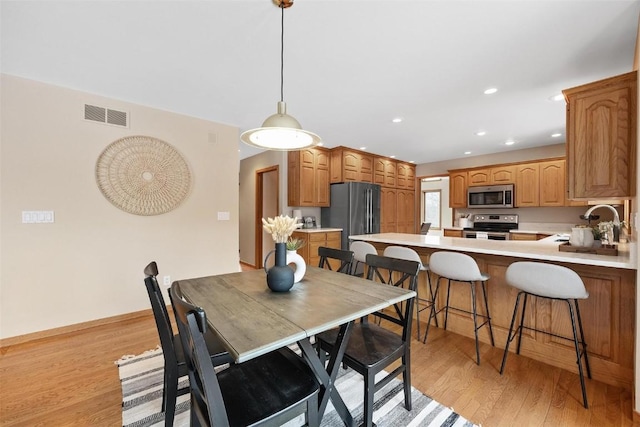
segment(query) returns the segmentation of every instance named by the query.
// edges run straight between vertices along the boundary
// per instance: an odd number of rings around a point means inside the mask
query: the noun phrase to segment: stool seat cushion
[[[431,271],[441,277],[458,281],[468,282],[471,281],[486,281],[490,277],[481,273],[475,260],[471,256],[461,253],[440,251],[431,254],[429,261],[429,266]]]
[[[562,266],[539,262],[522,261],[513,263],[507,268],[506,275],[506,282],[513,287],[532,294],[548,298],[569,299],[587,299],[589,295],[582,280],[577,273],[570,269]]]
[[[355,241],[351,243],[349,250],[350,249],[354,254],[354,260],[362,263],[366,263],[366,255],[371,254],[377,255],[377,251],[373,245],[369,243],[362,241]]]

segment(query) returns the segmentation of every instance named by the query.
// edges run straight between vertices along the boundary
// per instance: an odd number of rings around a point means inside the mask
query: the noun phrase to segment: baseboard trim
[[[256,269],[255,265],[252,265],[246,262],[242,261],[240,261],[240,264],[243,271],[246,269],[249,270],[254,270]]]
[[[3,339],[0,339],[0,349],[15,345],[22,344],[42,339],[49,338],[72,333],[88,329],[95,327],[145,317],[152,317],[153,313],[151,309],[150,309],[94,320],[51,329]]]

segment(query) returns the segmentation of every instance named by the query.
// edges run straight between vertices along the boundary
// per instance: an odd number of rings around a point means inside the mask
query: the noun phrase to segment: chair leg
[[[447,327],[448,317],[449,305],[450,287],[451,283],[451,279],[447,279],[448,281],[447,289],[447,293],[445,309],[445,315],[444,328],[446,331]]]
[[[519,330],[518,341],[516,354],[520,354],[521,345],[522,337],[522,333],[524,326],[525,311],[526,311],[527,302],[529,294],[525,292],[524,295],[523,306],[520,323]]]
[[[175,373],[165,369],[165,386],[163,394],[163,409],[165,413],[165,427],[169,427],[173,426],[177,396],[178,378],[177,368]]]
[[[579,309],[578,300],[574,298],[575,309],[576,307],[576,312],[580,333],[580,339],[582,346],[582,352],[584,356],[587,373],[588,378],[591,379],[591,376],[587,350],[586,351],[587,345],[584,336],[580,312]]]
[[[474,328],[475,341],[476,353],[476,362],[479,366],[480,364],[479,340],[478,335],[477,314],[475,284],[475,282],[469,282],[471,286],[472,309]]]
[[[318,395],[317,393],[310,397],[307,401],[307,410],[305,418],[306,420],[306,425],[309,427],[318,427],[320,423],[318,412]]]
[[[405,403],[405,408],[410,412],[412,408],[411,387],[410,350],[407,345],[405,348],[405,354],[402,359],[402,362],[405,368],[403,374],[404,391]]]
[[[485,281],[481,281],[482,287],[482,289],[484,300],[487,319],[488,324],[489,328],[491,344],[495,347],[494,337],[492,329],[491,318],[489,311],[487,296],[486,292]]]
[[[506,363],[510,343],[515,337],[515,332],[513,331],[516,318],[520,301],[520,298],[523,293],[521,291],[517,296],[513,314],[505,347],[503,358],[501,365],[500,372],[501,376],[503,374]],[[513,337],[512,335],[513,332]]]
[[[426,328],[425,337],[424,335],[423,343],[426,343],[427,338],[429,331],[431,320],[435,317],[437,321],[437,315],[435,302],[437,298],[439,290],[440,281],[441,277],[438,277],[436,284],[435,292],[433,298],[433,304],[431,305],[429,317]]]
[[[415,304],[416,319],[417,327],[416,326],[417,334],[417,338],[419,341],[420,337],[420,317],[419,319],[420,311],[420,299],[418,290],[418,286],[416,286],[415,291],[416,291]]]
[[[374,403],[375,385],[375,375],[372,370],[368,370],[366,375],[364,375],[364,389],[365,397],[364,401],[363,426],[369,427],[373,427],[373,423],[372,419]]]
[[[584,407],[588,409],[588,405],[587,398],[586,389],[581,359],[581,354],[577,334],[575,318],[573,308],[571,304],[570,300],[564,300],[567,302],[569,309],[571,318],[575,349],[576,353],[579,372],[582,392],[583,400]]]
[[[431,304],[435,306],[435,299],[432,287],[431,275],[431,271],[427,269],[426,273],[427,277],[427,281],[429,290],[429,294],[431,298]],[[435,323],[436,327],[439,327],[438,322],[437,315],[435,318]]]

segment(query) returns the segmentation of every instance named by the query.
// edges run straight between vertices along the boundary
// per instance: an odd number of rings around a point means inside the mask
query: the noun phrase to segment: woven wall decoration
[[[183,157],[170,145],[162,140],[145,136],[129,136],[115,141],[105,148],[96,162],[96,178],[98,186],[105,197],[118,208],[131,214],[147,216],[163,214],[177,208],[190,192],[191,178],[188,166]]]

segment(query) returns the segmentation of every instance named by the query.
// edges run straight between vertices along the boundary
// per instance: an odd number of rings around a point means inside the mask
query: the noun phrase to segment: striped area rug
[[[161,411],[163,376],[163,359],[161,349],[156,349],[137,356],[125,356],[117,361],[123,396],[122,410],[123,426],[140,427],[164,425],[164,415]],[[412,387],[412,411],[407,411],[404,407],[404,400],[402,382],[396,378],[376,394],[373,420],[379,427],[394,426],[441,426],[470,427],[475,425],[462,417],[451,409],[444,406]],[[356,426],[362,422],[363,410],[363,377],[352,370],[340,370],[336,383],[336,387],[356,421]],[[178,397],[174,426],[189,426],[189,394]],[[329,401],[321,426],[343,426],[342,422]],[[296,427],[305,424],[302,416],[284,425],[288,427]],[[188,385],[188,380],[186,376],[180,380],[180,387]]]

